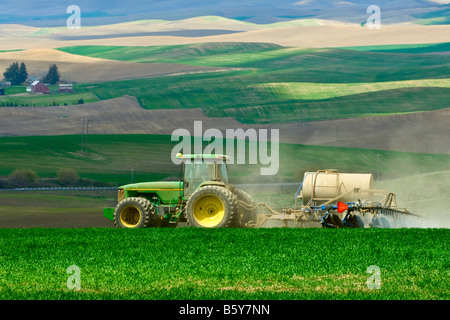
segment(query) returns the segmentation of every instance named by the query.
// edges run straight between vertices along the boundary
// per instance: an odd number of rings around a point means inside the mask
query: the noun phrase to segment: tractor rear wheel
[[[116,227],[123,228],[143,228],[150,227],[155,221],[157,217],[156,210],[152,203],[148,200],[144,198],[138,197],[131,197],[121,201],[115,209],[114,214],[114,222]]]
[[[224,187],[216,186],[205,186],[196,190],[189,198],[186,205],[186,212],[189,225],[196,227],[209,228],[232,227],[236,218],[236,212],[237,200],[235,195],[229,190]]]

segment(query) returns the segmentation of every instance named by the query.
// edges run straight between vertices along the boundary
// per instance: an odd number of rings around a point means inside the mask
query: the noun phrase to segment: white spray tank
[[[303,205],[318,205],[336,198],[344,202],[350,202],[362,199],[367,200],[373,200],[373,194],[368,190],[372,189],[373,181],[373,174],[353,173],[340,173],[335,169],[326,169],[315,172],[305,172],[303,181],[297,197],[302,199]],[[354,193],[357,189],[358,193]]]

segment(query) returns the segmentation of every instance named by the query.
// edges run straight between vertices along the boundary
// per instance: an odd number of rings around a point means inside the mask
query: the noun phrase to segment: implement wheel
[[[345,227],[352,228],[364,228],[364,222],[360,216],[356,215],[350,213],[347,217],[346,220]]]
[[[324,222],[321,222],[323,228],[342,228],[343,226],[343,224],[339,216],[336,214],[330,213],[332,214],[328,214],[323,221]]]
[[[238,206],[238,213],[237,222],[236,222],[238,227],[252,227],[256,224],[257,220],[257,212],[255,208],[248,208],[240,203]],[[236,195],[238,200],[243,202],[248,205],[253,205],[254,202],[250,195],[244,191],[239,189],[235,189],[234,192]]]
[[[190,197],[186,205],[187,220],[190,225],[195,227],[210,228],[230,227],[233,226],[236,215],[236,197],[231,191],[223,187],[217,186],[205,186],[196,190]]]
[[[156,211],[152,203],[148,200],[144,198],[138,197],[131,197],[121,201],[115,209],[114,214],[114,222],[116,227],[123,228],[143,228],[150,227],[157,220],[157,216]]]

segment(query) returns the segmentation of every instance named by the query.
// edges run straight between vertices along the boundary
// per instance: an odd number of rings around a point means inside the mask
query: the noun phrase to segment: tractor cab
[[[184,155],[179,153],[176,157],[183,160],[181,170],[181,179],[183,183],[182,194],[183,198],[188,198],[196,190],[200,187],[206,184],[211,185],[211,184],[223,186],[228,185],[228,173],[226,161],[229,158],[225,155],[188,154]]]

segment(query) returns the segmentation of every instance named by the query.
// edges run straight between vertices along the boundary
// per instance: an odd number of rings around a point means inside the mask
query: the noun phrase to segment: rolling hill
[[[385,23],[381,29],[372,30],[361,25],[361,21],[351,23],[339,21],[329,17],[327,19],[305,18],[273,23],[260,24],[217,16],[197,16],[186,19],[175,20],[143,19],[122,23],[87,26],[77,30],[67,29],[65,22],[55,27],[32,28],[17,24],[0,24],[0,50],[21,49],[55,48],[86,45],[143,46],[191,44],[210,42],[244,42],[271,43],[283,46],[319,48],[382,45],[417,44],[450,42],[448,24],[436,24],[422,25],[415,23]],[[363,21],[368,17],[364,8],[363,13],[365,17]]]
[[[216,1],[192,1],[188,3],[179,1],[152,1],[132,0],[125,3],[115,2],[112,7],[110,1],[100,0],[94,1],[78,0],[76,4],[82,9],[84,25],[89,26],[110,23],[124,22],[142,19],[163,19],[176,20],[204,15],[215,15],[258,23],[269,23],[310,17],[360,23],[367,18],[367,8],[375,3],[368,0],[359,1],[321,0],[305,0],[297,1],[283,0],[275,2],[267,0],[256,1],[238,1],[234,0]],[[3,3],[0,23],[20,23],[37,26],[53,26],[64,25],[67,18],[66,9],[69,4],[55,0],[48,0],[44,4],[31,2],[26,0]],[[394,1],[378,0],[376,4],[382,8],[384,19],[390,22],[400,22],[432,19],[437,15],[442,15],[442,5],[448,4],[448,0],[398,0]]]
[[[5,70],[14,60],[26,63],[28,74],[39,79],[45,76],[51,64],[57,64],[58,70],[62,76],[62,80],[66,82],[99,82],[130,79],[135,79],[180,73],[201,72],[211,72],[219,70],[223,70],[223,68],[215,68],[191,66],[174,63],[151,63],[138,65],[133,63],[96,58],[70,54],[58,50],[50,49],[33,49],[29,50],[0,52],[0,69]]]
[[[81,133],[81,118],[87,118],[91,120],[89,127],[90,134],[142,134],[171,135],[176,128],[185,128],[193,133],[194,121],[202,121],[203,130],[214,128],[221,130],[225,137],[225,129],[237,128],[250,129],[279,129],[281,142],[310,145],[336,146],[422,153],[450,154],[450,138],[447,133],[450,125],[450,108],[433,111],[336,120],[266,124],[248,124],[242,123],[231,117],[220,118],[208,117],[199,109],[157,109],[153,110],[143,109],[134,97],[124,97],[114,99],[74,106],[34,107],[0,107],[0,136],[36,136],[59,135],[75,135]]]

